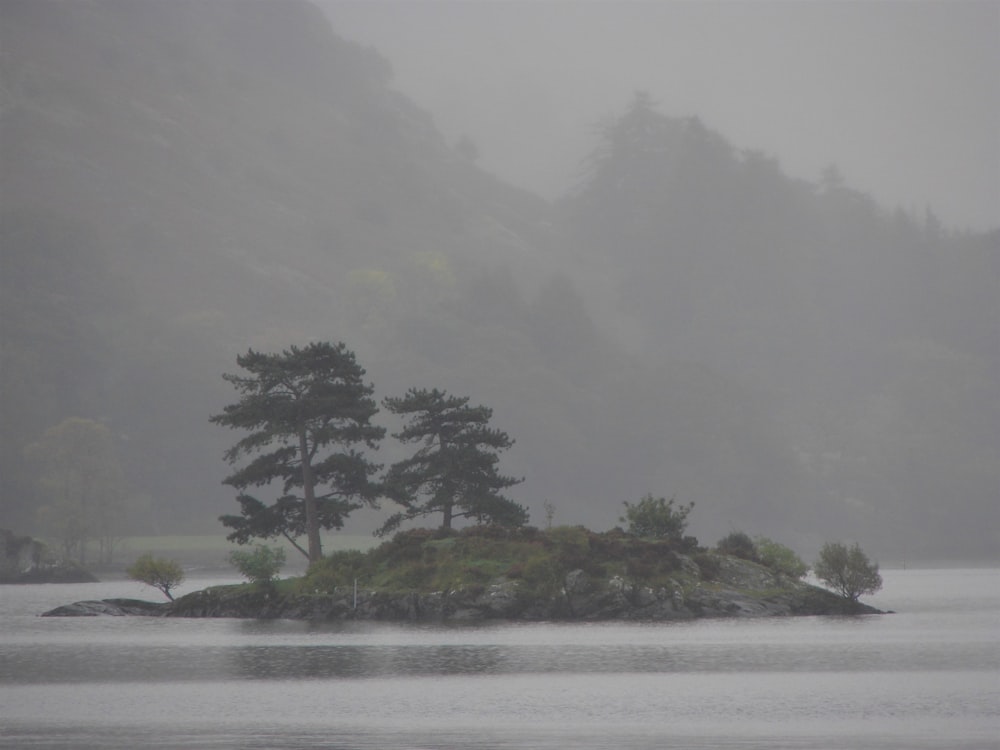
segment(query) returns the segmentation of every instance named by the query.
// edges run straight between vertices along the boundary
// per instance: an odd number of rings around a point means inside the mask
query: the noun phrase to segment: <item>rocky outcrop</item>
[[[527,596],[518,580],[499,579],[488,585],[475,585],[430,593],[338,590],[332,593],[282,595],[273,588],[244,586],[215,587],[192,593],[168,603],[154,604],[125,600],[82,602],[45,613],[49,616],[124,614],[177,617],[332,620],[365,620],[411,622],[477,622],[489,620],[534,621],[663,621],[709,618],[876,614],[881,611],[797,580],[788,579],[736,558],[725,558],[712,582],[681,576],[665,585],[650,587],[616,576],[597,580],[579,569],[568,572],[560,589],[545,597]]]
[[[109,599],[98,601],[94,600],[77,602],[73,604],[61,606],[42,614],[43,617],[113,616],[137,615],[142,616],[158,616],[164,614],[166,609],[167,603],[156,603],[139,600],[127,599]]]

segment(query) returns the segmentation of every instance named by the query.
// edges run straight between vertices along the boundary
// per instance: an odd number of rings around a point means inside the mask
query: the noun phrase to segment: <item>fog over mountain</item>
[[[951,226],[992,229],[1000,223],[1000,6],[992,1],[867,2],[770,0],[687,2],[515,0],[324,0],[324,6],[342,34],[377,47],[396,67],[395,85],[433,113],[436,122],[452,140],[468,135],[480,146],[482,163],[502,177],[554,199],[575,182],[581,156],[592,144],[594,125],[624,107],[634,89],[650,91],[669,115],[702,117],[740,148],[758,149],[777,157],[791,176],[816,181],[827,166],[835,163],[853,187],[872,195],[883,206],[922,213],[928,205]]]
[[[854,38],[844,39],[864,4],[819,4],[808,22],[794,4],[359,3],[252,0],[83,1],[7,0],[0,5],[0,408],[0,525],[45,536],[45,495],[24,449],[71,416],[101,421],[114,433],[134,502],[120,532],[224,531],[216,517],[237,510],[221,454],[239,437],[207,422],[236,396],[221,377],[249,347],[270,352],[316,340],[345,342],[366,369],[378,399],[417,388],[442,388],[493,408],[495,424],[517,441],[501,461],[504,473],[526,478],[508,493],[545,524],[545,502],[555,506],[554,523],[611,528],[627,502],[648,493],[695,502],[689,530],[709,545],[734,528],[774,537],[810,557],[824,540],[855,539],[881,560],[1000,558],[1000,232],[997,228],[997,98],[993,47],[983,47],[996,4],[879,4]],[[788,20],[780,38],[804,57],[845,60],[801,89],[782,76],[813,71],[779,55],[769,33]],[[886,77],[871,75],[873,35],[901,8],[910,8],[913,33],[886,37]],[[962,82],[948,87],[914,51],[941,34],[957,51],[939,59]],[[671,64],[642,56],[656,42],[695,55]],[[353,515],[348,531],[370,533],[387,511]],[[903,128],[923,90],[932,101],[918,127]],[[404,450],[388,439],[376,459],[389,464]],[[631,58],[671,76],[629,74]],[[775,48],[771,58],[753,55],[754,44]],[[783,110],[778,91],[801,103]],[[715,36],[715,14],[729,31]]]

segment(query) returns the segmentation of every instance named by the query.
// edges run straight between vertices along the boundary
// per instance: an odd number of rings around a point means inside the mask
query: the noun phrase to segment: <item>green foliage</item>
[[[718,557],[708,552],[699,552],[693,556],[693,560],[697,565],[703,578],[709,581],[715,580],[721,571],[721,566]]]
[[[649,584],[661,583],[677,571],[680,567],[680,560],[670,547],[661,543],[637,542],[629,547],[626,551],[625,575],[633,581]]]
[[[235,550],[230,553],[229,558],[230,563],[245,577],[252,583],[266,585],[273,584],[285,562],[285,553],[283,549],[261,545],[255,545],[253,550]]]
[[[126,568],[126,573],[129,578],[140,582],[160,590],[171,602],[174,598],[171,592],[185,580],[185,575],[180,565],[176,561],[152,557],[150,553],[142,554],[131,566]]]
[[[333,553],[310,565],[304,578],[303,588],[308,591],[332,591],[338,588],[353,586],[355,580],[368,577],[370,573],[368,562],[369,558],[362,552],[358,550],[342,550]]]
[[[846,598],[856,602],[862,594],[871,594],[881,589],[882,582],[877,563],[872,563],[856,542],[850,547],[840,543],[825,543],[813,568],[817,577],[835,591]]]
[[[545,538],[548,543],[558,554],[562,558],[571,562],[581,562],[590,554],[590,539],[592,532],[582,526],[562,526],[554,527],[545,534]]]
[[[626,532],[637,537],[681,541],[687,526],[687,518],[693,507],[693,502],[686,505],[675,505],[675,499],[655,498],[651,494],[647,494],[637,504],[631,505],[628,501],[624,501],[625,515],[618,520],[628,524]]]
[[[469,407],[467,397],[453,397],[440,390],[411,389],[403,398],[386,398],[383,402],[386,409],[407,419],[405,427],[393,436],[404,443],[417,442],[422,445],[414,455],[393,465],[385,478],[385,494],[404,509],[389,518],[377,533],[381,536],[396,530],[405,521],[424,516],[441,513],[443,528],[451,528],[455,518],[472,518],[476,523],[518,527],[527,524],[528,514],[524,508],[503,496],[499,491],[523,481],[498,473],[498,453],[511,447],[514,443],[505,432],[488,427],[493,411],[485,406]]]
[[[800,578],[806,575],[809,568],[794,551],[787,547],[766,537],[758,536],[755,541],[759,561],[776,572],[794,578]]]
[[[552,594],[561,587],[565,574],[563,566],[554,565],[550,556],[538,552],[525,560],[518,573],[529,589],[538,594]]]
[[[755,562],[759,562],[758,551],[754,542],[747,534],[741,531],[733,531],[719,541],[716,546],[716,550],[720,553]]]
[[[236,361],[250,376],[226,374],[222,377],[240,392],[240,400],[209,419],[214,423],[250,432],[224,454],[231,465],[250,455],[254,458],[223,480],[240,491],[241,516],[225,515],[219,520],[234,531],[227,538],[243,545],[254,538],[271,539],[283,536],[312,562],[322,558],[320,529],[343,528],[344,518],[364,504],[374,505],[380,488],[370,479],[379,468],[354,447],[361,444],[374,450],[386,430],[369,422],[378,409],[372,397],[373,387],[362,382],[365,372],[344,344],[313,343],[302,349],[294,346],[280,354],[263,354],[250,350]],[[246,488],[262,486],[280,482],[281,494],[270,506],[245,492]],[[296,538],[307,536],[307,549],[298,544]]]

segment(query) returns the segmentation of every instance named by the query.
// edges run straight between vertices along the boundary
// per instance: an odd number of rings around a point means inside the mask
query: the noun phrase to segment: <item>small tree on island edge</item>
[[[171,602],[175,599],[170,591],[180,585],[185,579],[185,575],[181,567],[176,561],[156,558],[149,553],[145,553],[126,569],[126,573],[130,579],[135,580],[160,590]]]
[[[825,543],[822,548],[813,569],[818,578],[843,597],[855,602],[864,594],[872,594],[882,588],[882,581],[877,563],[872,563],[856,542],[850,548],[840,543]]]

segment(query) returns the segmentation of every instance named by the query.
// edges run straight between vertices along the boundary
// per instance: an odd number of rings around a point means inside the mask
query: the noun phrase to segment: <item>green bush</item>
[[[760,562],[777,573],[800,579],[808,572],[809,568],[798,556],[794,551],[787,547],[766,537],[759,536],[754,539]]]
[[[549,547],[553,550],[558,561],[568,569],[584,566],[590,557],[590,542],[591,532],[582,526],[560,526],[549,530],[545,536]]]
[[[185,575],[180,565],[172,560],[153,558],[151,553],[142,554],[130,567],[126,568],[126,573],[130,579],[138,581],[160,590],[170,601],[174,600],[171,590],[180,585],[185,579]]]
[[[344,550],[334,552],[311,564],[299,585],[302,591],[312,593],[316,592],[331,593],[338,587],[351,587],[356,579],[368,578],[371,574],[368,554],[357,550]]]
[[[711,581],[716,580],[721,570],[721,565],[717,557],[710,553],[706,552],[698,552],[692,558],[700,570],[701,577],[707,581]]]
[[[851,548],[839,543],[827,543],[822,546],[819,558],[814,566],[814,572],[818,578],[844,597],[855,602],[861,595],[874,593],[883,587],[877,563],[872,563],[856,542]]]
[[[229,558],[230,563],[246,578],[252,583],[266,585],[273,584],[285,562],[285,553],[283,549],[269,547],[262,545],[256,545],[252,551],[240,550],[235,550],[230,553]]]
[[[755,562],[759,562],[758,552],[754,541],[745,533],[741,531],[734,531],[723,538],[716,544],[716,549],[719,553]]]
[[[675,505],[675,499],[655,498],[650,493],[634,505],[625,500],[625,515],[618,520],[622,523],[627,523],[627,533],[642,538],[665,539],[680,542],[686,529],[688,516],[693,507],[693,501],[687,505]]]
[[[419,590],[426,590],[433,587],[432,583],[438,572],[437,566],[432,563],[420,561],[407,561],[393,571],[393,582],[397,588]]]

